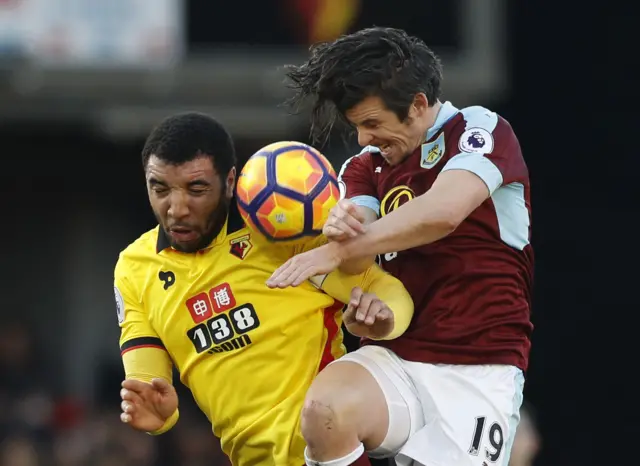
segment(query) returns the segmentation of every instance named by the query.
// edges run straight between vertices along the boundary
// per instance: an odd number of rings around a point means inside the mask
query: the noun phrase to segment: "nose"
[[[373,138],[371,134],[365,130],[361,129],[358,129],[358,144],[362,147],[364,147],[371,144]]]
[[[188,202],[188,198],[187,194],[178,190],[176,190],[171,193],[170,199],[170,203],[168,211],[168,216],[174,219],[180,219],[188,216],[189,212]]]

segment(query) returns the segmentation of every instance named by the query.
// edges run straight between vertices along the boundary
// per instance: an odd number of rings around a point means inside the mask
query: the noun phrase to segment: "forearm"
[[[402,335],[408,329],[414,313],[414,304],[411,296],[399,280],[377,268],[371,268],[372,276],[367,291],[373,293],[390,308],[394,315],[394,326],[393,331],[380,340],[392,340]]]
[[[149,383],[156,378],[163,378],[169,382],[172,382],[172,363],[165,350],[157,348],[146,348],[142,347],[123,352],[122,359],[126,378],[138,380]]]
[[[362,273],[372,266],[375,262],[376,255],[369,255],[365,257],[356,258],[343,262],[340,267],[340,271],[346,274],[351,275],[357,275]]]
[[[422,245],[434,242],[446,236],[454,230],[456,225],[446,207],[430,201],[428,193],[407,203],[368,226],[366,233],[340,243],[342,256],[345,263],[351,263],[355,261],[362,261],[378,254],[401,251]]]
[[[377,254],[373,253],[363,257],[359,257],[349,260],[343,262],[340,267],[340,270],[346,274],[355,275],[361,274],[371,267],[376,261]],[[364,225],[368,226],[375,222],[378,218],[378,213],[371,208],[363,206],[358,206],[358,211],[361,216]]]
[[[168,355],[165,350],[157,348],[137,348],[122,353],[122,359],[126,378],[138,380],[144,382],[149,383],[156,378],[162,378],[170,382],[172,381],[172,373],[173,365]],[[179,411],[177,408],[172,415],[166,420],[160,429],[148,433],[151,435],[159,435],[164,433],[171,429],[178,421],[179,417]]]
[[[390,334],[384,337],[385,340],[397,338],[408,328],[414,312],[413,300],[401,282],[375,265],[361,275],[348,275],[340,271],[335,271],[325,276],[312,277],[311,282],[336,299],[344,303],[349,303],[351,291],[354,287],[360,287],[366,292],[375,294],[394,313],[394,329]]]

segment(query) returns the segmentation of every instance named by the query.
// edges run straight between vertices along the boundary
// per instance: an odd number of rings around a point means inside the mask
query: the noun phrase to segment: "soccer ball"
[[[339,191],[336,174],[329,161],[317,150],[305,144],[293,141],[284,141],[267,145],[251,156],[240,173],[237,184],[236,195],[239,210],[247,226],[271,241],[279,242],[294,241],[319,235],[331,209],[339,199]]]

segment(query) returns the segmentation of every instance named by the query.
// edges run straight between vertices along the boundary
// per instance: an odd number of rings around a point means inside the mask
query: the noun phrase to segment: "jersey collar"
[[[459,109],[454,106],[447,100],[441,107],[438,112],[434,125],[428,129],[425,140],[429,141],[442,127],[446,123],[459,112]]]
[[[235,198],[232,198],[230,202],[229,211],[225,224],[220,232],[205,249],[209,249],[225,239],[227,235],[236,232],[244,227],[244,222],[239,212]],[[171,248],[169,239],[166,234],[163,228],[159,226],[156,244],[156,252],[159,253],[166,249]]]

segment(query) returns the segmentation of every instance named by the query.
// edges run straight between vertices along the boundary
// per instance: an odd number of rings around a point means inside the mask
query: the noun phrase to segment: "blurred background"
[[[112,289],[112,273],[119,251],[155,224],[146,195],[139,153],[148,130],[166,115],[185,110],[200,110],[218,117],[232,132],[242,160],[267,143],[284,139],[308,141],[307,116],[289,116],[279,105],[287,94],[282,84],[281,65],[303,61],[309,44],[371,25],[395,26],[421,37],[442,56],[445,68],[444,98],[457,106],[484,105],[508,118],[519,137],[532,177],[534,247],[537,255],[534,312],[535,334],[525,394],[527,408],[510,466],[638,465],[635,445],[640,433],[631,357],[637,354],[638,271],[637,236],[631,224],[638,213],[638,182],[637,107],[638,87],[631,71],[638,60],[635,16],[610,2],[586,9],[583,4],[489,0],[259,0],[227,2],[195,0],[0,0],[0,238],[3,248],[0,271],[0,466],[219,466],[227,464],[205,420],[187,392],[181,391],[182,417],[177,427],[160,439],[133,432],[119,424],[119,384],[123,376],[118,349],[118,329]],[[332,142],[322,149],[337,167],[356,150],[355,143]]]

